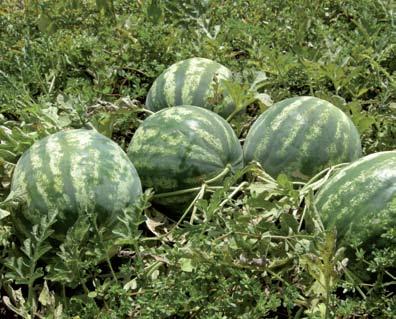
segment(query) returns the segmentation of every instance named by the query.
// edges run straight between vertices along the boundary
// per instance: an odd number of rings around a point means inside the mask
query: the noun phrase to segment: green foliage
[[[109,0],[85,1],[16,1],[4,0],[0,11],[0,201],[7,197],[13,168],[20,155],[36,140],[62,129],[92,126],[118,142],[124,149],[145,115],[142,106],[149,88],[156,77],[172,63],[195,56],[213,59],[234,71],[237,81],[226,83],[228,91],[242,112],[232,115],[231,123],[242,140],[256,116],[273,102],[297,95],[312,95],[328,100],[348,114],[360,131],[365,154],[396,148],[396,115],[395,12],[392,0],[261,1],[223,0],[199,1],[150,0],[146,1]],[[125,210],[121,227],[115,231],[117,241],[110,244],[96,224],[94,215],[81,218],[69,232],[65,242],[57,249],[48,238],[56,215],[46,216],[23,244],[17,241],[10,218],[13,203],[3,202],[0,206],[0,314],[14,312],[25,318],[185,318],[391,318],[396,314],[395,280],[394,275],[396,250],[394,246],[371,252],[356,248],[357,268],[353,269],[335,240],[334,234],[325,231],[312,203],[314,193],[335,169],[323,172],[306,184],[296,183],[281,175],[275,181],[259,167],[252,165],[228,178],[221,187],[206,185],[186,216],[175,224],[148,206],[151,193],[146,193],[139,205]],[[366,272],[367,277],[364,283],[354,276],[354,271]],[[383,236],[391,242],[396,230],[392,229]],[[114,243],[123,248],[116,252]]]

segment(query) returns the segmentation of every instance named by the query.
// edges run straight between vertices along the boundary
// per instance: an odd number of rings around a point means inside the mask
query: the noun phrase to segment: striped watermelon
[[[389,245],[388,241],[379,236],[396,225],[396,150],[371,154],[356,161],[344,168],[329,180],[318,193],[315,200],[316,206],[326,228],[336,227],[338,239],[344,244],[348,245],[354,241],[361,242],[366,249],[373,244],[378,247],[383,247]]]
[[[306,180],[328,166],[340,163],[353,161],[361,156],[361,144],[358,132],[351,120],[340,110],[329,102],[313,97],[305,96],[285,99],[275,104],[262,114],[258,118],[249,131],[244,144],[244,154],[246,163],[254,160],[258,161],[267,172],[274,177],[282,173],[293,179]]]
[[[58,219],[54,226],[53,239],[62,240],[70,226],[74,224],[80,213],[96,211],[98,218],[98,224],[112,227],[117,220],[118,214],[126,207],[134,203],[142,192],[140,180],[134,167],[125,153],[116,143],[93,130],[76,129],[56,133],[34,143],[22,156],[16,165],[12,180],[10,197],[21,194],[25,207],[15,214],[15,220],[18,231],[25,235],[29,232],[32,225],[39,223],[42,215],[54,210],[58,210]]]
[[[228,80],[232,78],[232,72],[222,65],[214,61],[203,58],[191,58],[176,63],[171,66],[162,73],[154,82],[148,93],[145,104],[148,109],[155,112],[164,108],[183,105],[193,105],[209,109],[225,117],[229,116],[235,108],[235,106],[229,96],[224,93],[221,84],[221,80]]]
[[[231,164],[234,169],[243,168],[243,156],[242,149],[237,137],[231,127],[223,118],[209,110],[194,106],[180,106],[162,110],[148,117],[136,131],[128,148],[128,155],[135,165],[144,187],[153,188],[156,193],[165,193],[200,186],[204,181],[214,177],[224,170],[227,165]],[[156,201],[162,205],[181,204],[188,200],[190,196],[176,196]]]

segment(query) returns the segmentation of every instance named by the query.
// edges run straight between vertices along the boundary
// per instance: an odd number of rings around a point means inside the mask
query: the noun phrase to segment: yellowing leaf
[[[6,217],[10,215],[10,212],[6,210],[4,210],[0,208],[0,220],[5,218]]]
[[[180,260],[181,270],[187,272],[192,272],[194,268],[192,264],[192,260],[187,258],[181,258]]]
[[[49,290],[48,286],[46,281],[45,280],[43,287],[43,288],[39,296],[39,302],[44,306],[54,305],[55,301],[54,297]]]

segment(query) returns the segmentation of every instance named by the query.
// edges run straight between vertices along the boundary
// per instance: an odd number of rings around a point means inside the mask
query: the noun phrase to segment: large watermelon
[[[93,130],[76,129],[56,133],[34,143],[22,156],[17,163],[12,180],[10,197],[21,194],[23,202],[23,208],[17,211],[14,217],[18,231],[25,235],[30,231],[32,225],[39,223],[41,217],[51,211],[58,210],[58,219],[54,226],[53,239],[62,240],[69,228],[73,225],[80,214],[93,211],[97,213],[99,226],[106,225],[111,229],[117,221],[117,217],[125,207],[133,204],[142,192],[140,180],[132,163],[120,147],[113,141]]]
[[[290,179],[306,180],[328,166],[340,163],[353,161],[361,156],[361,144],[358,132],[351,120],[340,110],[328,102],[315,97],[303,96],[283,100],[275,104],[262,114],[258,118],[249,131],[244,144],[244,154],[246,163],[253,160],[258,161],[267,172],[274,177],[282,173],[288,175]]]
[[[153,188],[156,193],[172,192],[199,186],[205,181],[219,174],[229,164],[235,169],[242,168],[243,162],[243,156],[242,149],[237,137],[231,127],[223,118],[209,110],[193,106],[181,106],[162,110],[148,117],[135,132],[128,149],[128,155],[135,165],[144,187]],[[160,199],[156,201],[162,205],[180,204],[186,201],[186,197],[178,195],[174,197]]]
[[[148,93],[145,104],[148,109],[155,112],[164,108],[183,105],[193,105],[209,109],[219,114],[225,118],[236,108],[229,96],[225,94],[222,84],[222,80],[229,80],[233,76],[230,70],[217,62],[203,58],[191,58],[176,63],[171,66],[162,73],[154,82]]]
[[[355,241],[362,243],[364,247],[369,248],[372,244],[377,247],[383,247],[390,243],[380,236],[389,229],[396,227],[396,151],[389,151],[376,153],[366,156],[348,165],[329,180],[318,193],[315,200],[316,207],[323,220],[324,226],[330,228],[336,227],[338,239],[347,246]]]

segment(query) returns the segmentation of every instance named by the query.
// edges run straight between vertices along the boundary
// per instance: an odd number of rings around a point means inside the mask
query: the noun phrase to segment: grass
[[[3,1],[0,9],[0,51],[0,200],[7,199],[13,167],[21,154],[36,140],[62,129],[92,126],[126,148],[135,130],[147,114],[142,107],[150,85],[165,68],[177,61],[194,56],[211,58],[233,70],[237,81],[229,84],[231,95],[247,112],[232,117],[231,124],[242,140],[256,117],[273,102],[297,95],[313,95],[330,101],[348,114],[361,132],[364,154],[396,149],[396,83],[395,8],[392,1],[245,1],[172,1],[32,1]],[[146,193],[139,205],[126,212],[116,241],[123,247],[116,256],[109,258],[109,243],[104,240],[100,228],[86,227],[96,219],[90,215],[72,230],[53,260],[44,257],[51,244],[49,237],[53,215],[42,220],[34,236],[23,243],[18,242],[14,228],[7,215],[12,203],[3,203],[0,212],[0,314],[16,313],[25,318],[182,318],[395,318],[394,276],[396,247],[367,253],[358,246],[356,252],[360,269],[351,271],[341,247],[337,247],[334,234],[323,229],[312,205],[313,193],[329,176],[322,174],[314,184],[299,185],[282,176],[274,181],[259,167],[251,165],[225,181],[222,188],[205,188],[212,196],[199,199],[195,202],[194,217],[176,221],[178,226],[150,206],[151,193]],[[262,100],[253,99],[248,91],[252,86],[261,94]],[[395,235],[392,229],[385,235],[391,243]]]

